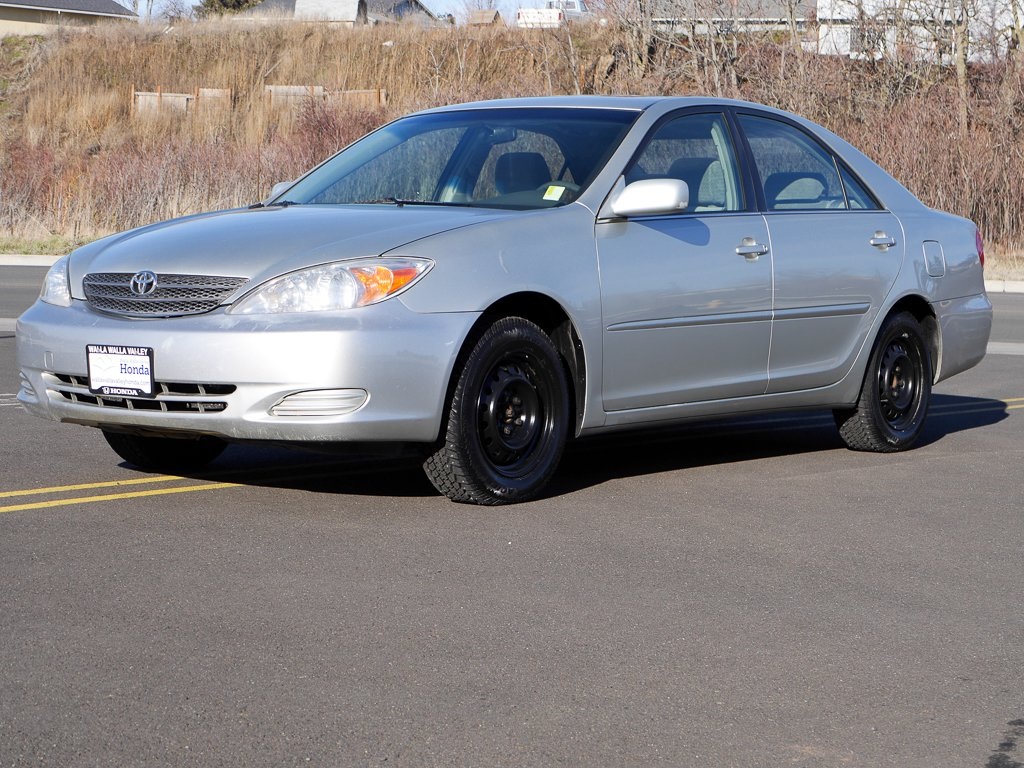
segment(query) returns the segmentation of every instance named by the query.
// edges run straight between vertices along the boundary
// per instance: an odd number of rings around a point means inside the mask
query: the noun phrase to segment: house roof
[[[467,21],[467,25],[486,25],[499,24],[503,22],[500,12],[496,9],[478,9],[470,12]]]
[[[67,13],[75,13],[87,15],[129,18],[136,18],[137,14],[121,5],[113,0],[16,0],[12,2],[7,0],[0,0],[0,6]]]
[[[270,16],[302,20],[345,21],[353,22],[360,18],[360,5],[366,6],[358,0],[266,0],[242,12],[238,16]]]
[[[379,18],[400,18],[413,14],[420,14],[436,21],[435,15],[418,0],[266,0],[242,12],[239,16],[271,16],[289,19],[355,22],[364,18],[366,14]],[[362,5],[363,12],[359,13]]]
[[[403,18],[412,15],[422,14],[431,20],[437,20],[437,16],[418,0],[367,0],[367,9],[369,14],[376,17]]]

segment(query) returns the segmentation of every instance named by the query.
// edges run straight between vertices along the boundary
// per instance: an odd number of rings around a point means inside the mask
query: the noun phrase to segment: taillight
[[[980,230],[976,230],[976,247],[979,259],[982,267],[984,267],[985,257],[983,239]]]

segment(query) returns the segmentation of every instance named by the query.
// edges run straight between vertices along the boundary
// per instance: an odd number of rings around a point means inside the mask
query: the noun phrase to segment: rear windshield
[[[569,204],[593,180],[640,113],[636,111],[581,108],[500,108],[448,112],[410,116],[389,124],[363,138],[314,170],[274,202],[322,205],[357,204],[405,204],[445,205],[513,209],[532,209]]]

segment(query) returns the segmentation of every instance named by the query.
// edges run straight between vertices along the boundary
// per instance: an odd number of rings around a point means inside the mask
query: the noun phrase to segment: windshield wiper
[[[472,204],[446,201],[416,200],[406,200],[391,198],[398,206],[408,205],[429,206],[452,207],[468,207]]]
[[[287,200],[272,203],[258,202],[247,206],[249,210],[273,207],[287,207],[295,205],[301,205],[298,202]]]
[[[352,201],[350,204],[357,205],[380,204],[391,204],[401,207],[408,205],[413,206],[430,206],[453,207],[470,207],[469,203],[462,203],[426,200],[406,199],[394,197],[386,197],[377,199]]]

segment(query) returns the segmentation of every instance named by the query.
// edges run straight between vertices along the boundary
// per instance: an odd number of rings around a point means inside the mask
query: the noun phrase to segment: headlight
[[[431,260],[405,257],[389,257],[348,261],[323,265],[287,274],[269,281],[242,298],[229,311],[233,313],[248,314],[315,312],[350,309],[380,302],[395,295],[408,288],[427,272],[433,264]]]
[[[72,303],[69,280],[68,269],[69,256],[64,256],[52,265],[44,280],[40,294],[40,299],[44,302],[63,307],[69,307]]]

